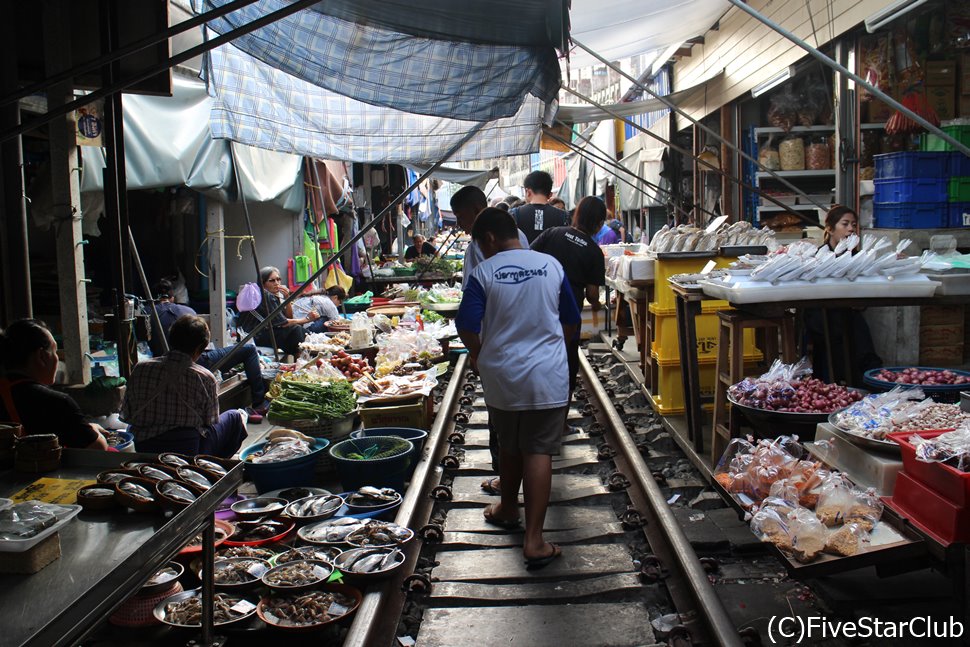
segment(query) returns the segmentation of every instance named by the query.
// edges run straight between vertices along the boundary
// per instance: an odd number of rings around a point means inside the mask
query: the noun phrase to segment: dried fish
[[[286,530],[287,526],[279,521],[262,519],[251,521],[240,521],[235,523],[235,531],[231,538],[232,541],[252,541],[271,538],[283,533]]]
[[[119,487],[125,493],[138,500],[147,502],[154,501],[154,496],[147,488],[137,483],[131,482],[130,481],[121,484]]]
[[[170,603],[165,606],[166,620],[173,624],[188,626],[201,626],[202,603],[201,596],[196,595],[176,602]],[[236,620],[246,613],[233,609],[242,599],[238,597],[230,596],[223,593],[216,593],[214,597],[214,619],[216,624],[222,624]]]
[[[196,495],[186,487],[174,481],[170,481],[165,483],[161,484],[160,488],[161,493],[171,498],[184,503],[191,503],[197,499]]]
[[[176,454],[168,453],[159,454],[159,462],[176,467],[189,466],[190,464],[187,460]]]
[[[282,626],[305,626],[319,624],[335,619],[348,613],[354,606],[354,599],[344,594],[333,592],[312,591],[301,594],[292,594],[273,597],[264,602],[263,612],[268,622]]]
[[[217,561],[214,565],[213,578],[216,585],[236,585],[248,583],[260,579],[265,572],[269,570],[269,564],[263,560],[248,558],[232,558]]]
[[[83,491],[83,495],[87,497],[110,497],[114,495],[114,490],[108,488],[102,487],[89,487]]]
[[[400,499],[400,495],[392,488],[383,488],[379,489],[372,486],[364,486],[357,491],[351,494],[347,499],[347,503],[351,505],[364,507],[367,506],[379,506],[394,502]]]
[[[223,476],[227,474],[227,470],[222,466],[215,462],[197,457],[194,459],[197,466],[219,475]]]
[[[339,548],[333,547],[303,546],[305,547],[294,548],[280,554],[276,560],[277,565],[295,561],[308,560],[322,561],[328,563],[333,563],[335,558],[343,552]]]
[[[171,478],[171,475],[157,468],[150,465],[142,465],[138,470],[141,475],[145,478],[156,481],[166,480]]]
[[[362,520],[350,517],[345,517],[334,520],[328,520],[301,528],[298,533],[301,539],[309,542],[326,543],[343,543],[350,534],[365,527],[369,520]]]
[[[349,533],[345,538],[346,543],[361,546],[390,546],[403,544],[414,536],[409,529],[390,522],[371,520],[368,524]]]
[[[204,489],[208,489],[212,487],[212,483],[204,476],[200,473],[188,467],[178,467],[177,472],[179,478]]]
[[[307,561],[295,561],[278,567],[267,573],[263,579],[265,584],[277,587],[300,587],[324,581],[330,576],[332,570],[323,565]]]
[[[343,505],[343,501],[339,496],[333,495],[317,495],[304,498],[289,504],[286,508],[285,513],[291,517],[315,517],[330,513],[334,513]]]
[[[222,548],[216,551],[216,559],[241,558],[254,558],[268,560],[275,555],[273,550],[265,548],[248,546],[233,546],[235,547]]]

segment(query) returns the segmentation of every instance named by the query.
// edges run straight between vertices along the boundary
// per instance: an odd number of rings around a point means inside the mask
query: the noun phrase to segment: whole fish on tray
[[[365,527],[370,520],[364,520],[348,517],[324,521],[301,528],[298,532],[299,537],[307,542],[326,543],[343,543],[350,534]]]
[[[370,522],[348,534],[344,540],[348,543],[361,546],[391,546],[403,544],[413,537],[413,532],[407,528],[391,522],[370,520]]]
[[[270,463],[290,460],[304,456],[311,453],[312,449],[309,442],[294,438],[283,437],[270,440],[261,450],[250,455],[247,459],[253,463]]]
[[[343,500],[338,496],[330,494],[324,495],[310,496],[291,503],[286,507],[285,514],[291,517],[314,517],[337,511],[343,504]]]
[[[379,489],[372,486],[363,486],[347,498],[347,503],[357,506],[378,506],[395,502],[400,499],[400,495],[392,488],[383,488]]]
[[[341,570],[353,573],[377,573],[394,567],[404,561],[404,553],[396,548],[375,547],[369,548],[352,549],[341,554],[335,562],[335,566]]]
[[[161,493],[180,502],[187,503],[194,502],[197,498],[195,494],[185,486],[173,481],[169,481],[160,485],[159,489]]]

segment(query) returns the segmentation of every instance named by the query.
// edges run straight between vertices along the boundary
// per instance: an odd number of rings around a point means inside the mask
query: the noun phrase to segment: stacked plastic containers
[[[949,152],[901,152],[874,156],[875,167],[874,226],[878,228],[934,229],[952,227],[949,191],[951,158],[953,154]]]

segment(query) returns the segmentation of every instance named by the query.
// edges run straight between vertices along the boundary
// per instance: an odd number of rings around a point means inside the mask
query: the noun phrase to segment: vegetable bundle
[[[345,381],[337,381],[329,383],[313,383],[282,379],[279,384],[279,394],[273,398],[269,411],[269,416],[276,420],[337,419],[345,417],[357,407],[356,395],[350,383]]]

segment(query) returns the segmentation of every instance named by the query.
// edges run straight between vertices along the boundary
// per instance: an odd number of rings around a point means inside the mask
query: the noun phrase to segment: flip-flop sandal
[[[499,483],[499,477],[493,477],[484,481],[481,486],[482,490],[491,495],[500,495],[501,491]]]
[[[520,528],[521,524],[521,519],[508,520],[495,517],[492,512],[494,508],[492,504],[485,508],[483,515],[486,523],[505,529],[510,530]]]
[[[551,554],[543,557],[529,558],[525,559],[526,570],[537,570],[543,568],[551,563],[556,559],[561,556],[562,552],[560,546],[552,542],[547,542],[553,549]]]

